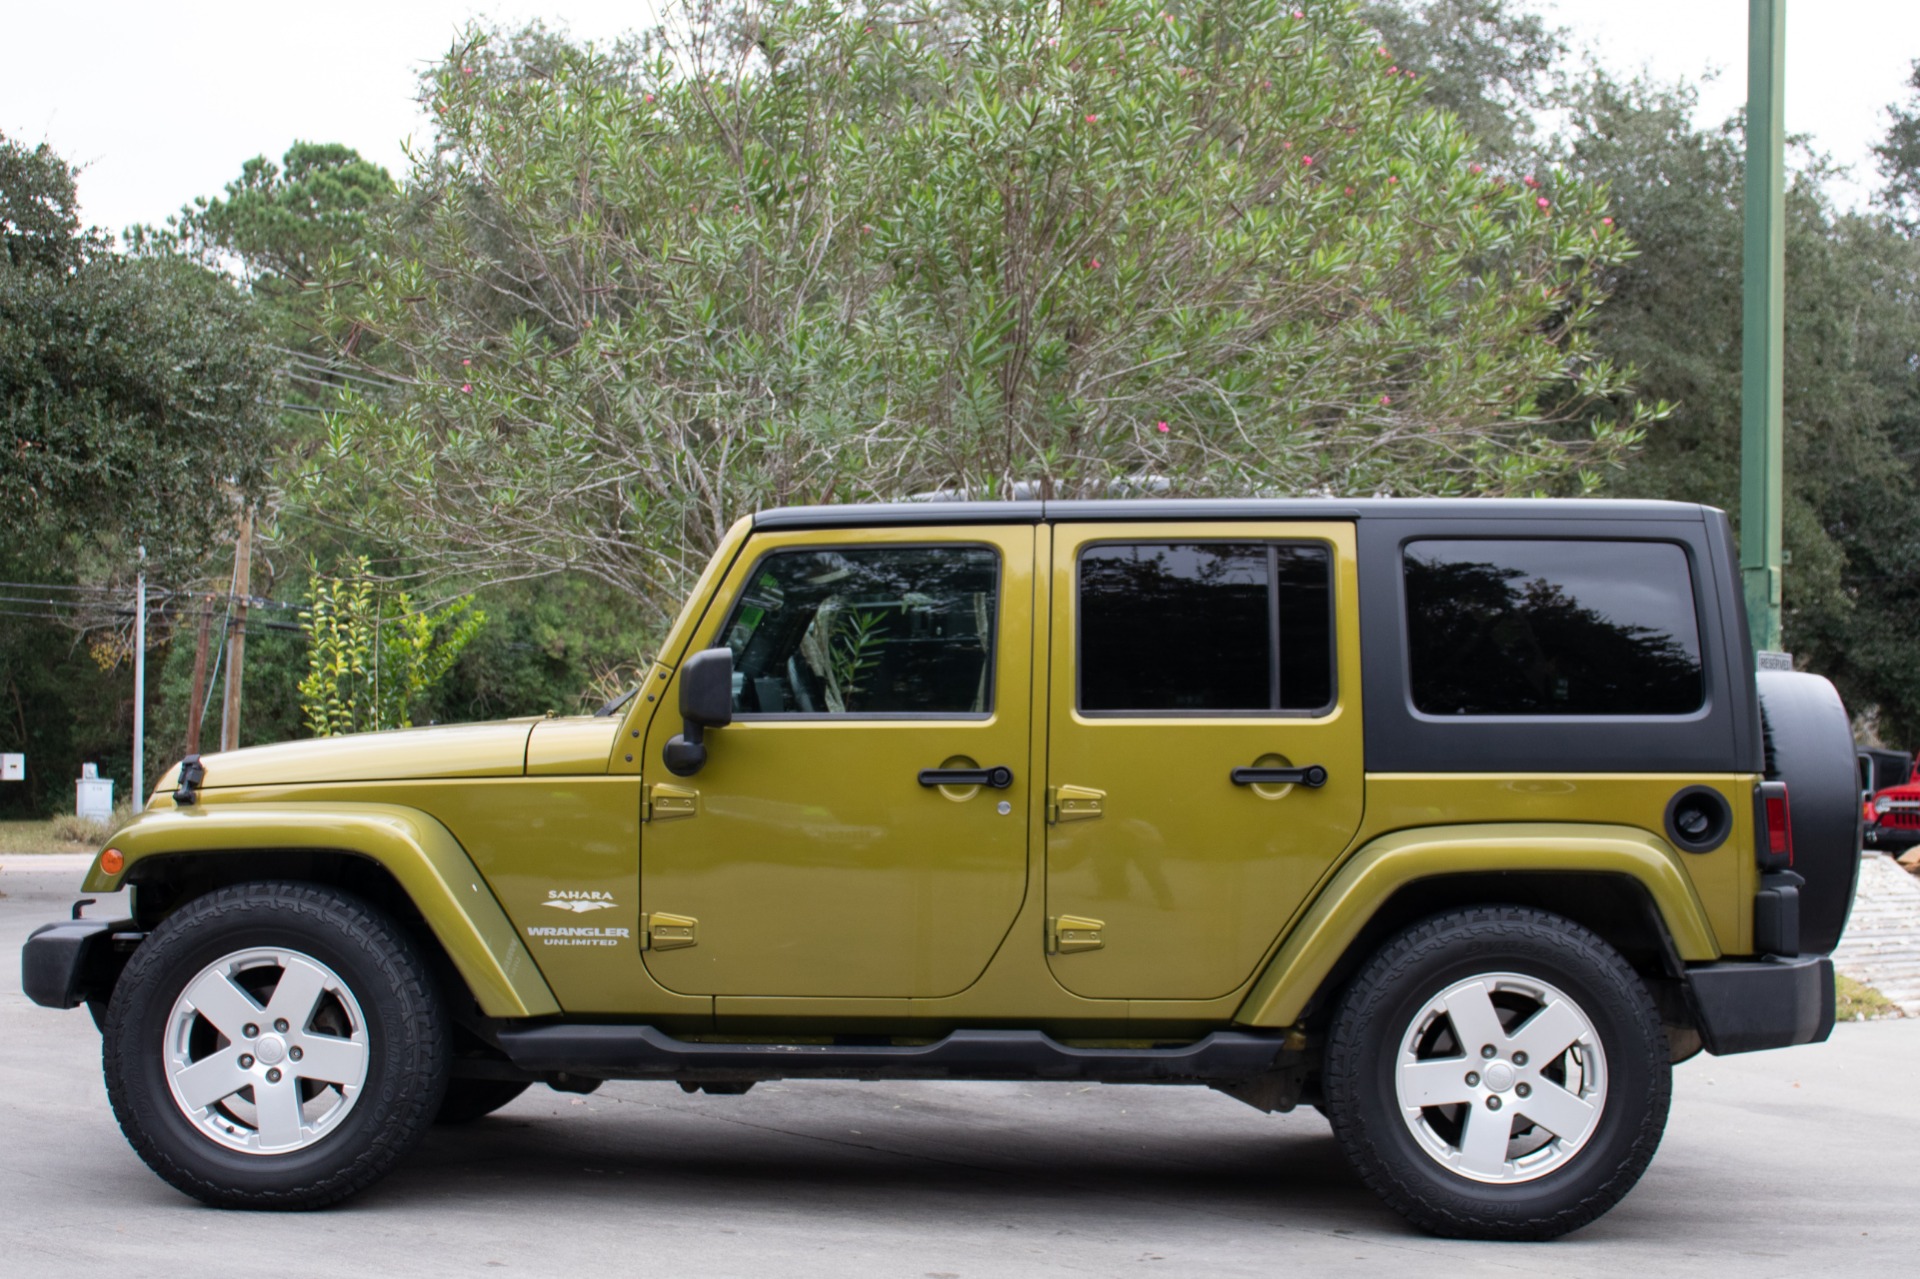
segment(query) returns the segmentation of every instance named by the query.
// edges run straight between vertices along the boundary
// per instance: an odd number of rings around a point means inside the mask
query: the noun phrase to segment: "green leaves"
[[[300,618],[308,643],[308,672],[298,686],[307,725],[317,737],[411,726],[413,709],[431,694],[487,621],[468,595],[436,609],[416,609],[408,592],[383,590],[369,572],[369,559],[362,555],[350,577],[313,576]]]
[[[56,547],[129,547],[144,540],[155,575],[184,577],[219,541],[237,503],[258,494],[265,486],[263,439],[276,383],[256,325],[230,281],[176,256],[120,257],[97,235],[77,228],[71,170],[43,147],[30,152],[0,136],[0,507],[12,515],[17,549],[50,556]]]
[[[473,33],[422,84],[440,131],[362,261],[324,276],[330,332],[406,389],[401,402],[344,399],[326,450],[292,487],[297,500],[407,545],[448,572],[588,571],[621,588],[656,627],[732,518],[757,506],[946,493],[1012,494],[1569,491],[1622,456],[1630,435],[1587,430],[1591,305],[1625,241],[1600,233],[1601,195],[1570,179],[1479,172],[1466,137],[1344,7],[1234,0],[1179,14],[1136,0],[1059,7],[1032,0],[955,0],[918,9],[740,0],[610,49],[573,45],[542,30]]]

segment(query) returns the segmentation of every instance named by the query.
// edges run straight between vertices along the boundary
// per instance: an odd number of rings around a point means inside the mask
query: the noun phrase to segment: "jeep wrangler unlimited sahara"
[[[96,859],[82,892],[129,890],[129,918],[64,920],[35,932],[22,959],[26,992],[43,1006],[89,1007],[102,1027],[108,1096],[131,1145],[163,1179],[214,1206],[311,1209],[359,1191],[389,1171],[433,1123],[477,1119],[534,1083],[587,1092],[604,1080],[663,1080],[722,1095],[789,1078],[1055,1080],[1207,1085],[1264,1111],[1318,1106],[1367,1185],[1426,1230],[1487,1238],[1549,1238],[1594,1220],[1633,1187],[1661,1139],[1677,1060],[1825,1040],[1834,1016],[1830,959],[1851,904],[1860,810],[1848,717],[1830,684],[1812,674],[1754,672],[1727,520],[1715,509],[1658,502],[1420,500],[1156,501],[784,508],[744,519],[727,534],[637,692],[597,716],[440,727],[260,747],[182,761]]]

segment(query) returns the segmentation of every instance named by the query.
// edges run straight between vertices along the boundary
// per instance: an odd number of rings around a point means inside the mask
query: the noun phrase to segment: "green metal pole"
[[[1754,647],[1760,651],[1781,651],[1783,439],[1784,191],[1783,118],[1784,74],[1784,23],[1786,0],[1749,0],[1750,12],[1745,182],[1744,289],[1742,376],[1742,472],[1740,530],[1743,587]]]

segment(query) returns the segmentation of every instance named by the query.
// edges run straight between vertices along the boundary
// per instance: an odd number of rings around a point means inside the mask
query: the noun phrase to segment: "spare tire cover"
[[[1856,759],[1850,721],[1837,690],[1826,678],[1803,672],[1761,671],[1756,676],[1766,740],[1767,778],[1786,782],[1791,813],[1794,868],[1807,882],[1800,892],[1800,953],[1827,954],[1836,946],[1849,916],[1859,870],[1861,815]]]

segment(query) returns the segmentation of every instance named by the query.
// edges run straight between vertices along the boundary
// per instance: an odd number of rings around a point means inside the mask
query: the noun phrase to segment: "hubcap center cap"
[[[1495,1061],[1487,1065],[1483,1072],[1484,1083],[1491,1091],[1503,1093],[1509,1090],[1515,1083],[1515,1072],[1513,1067],[1505,1061]]]
[[[268,1034],[260,1037],[255,1044],[254,1054],[260,1063],[270,1066],[277,1065],[285,1059],[287,1052],[286,1042],[278,1034]]]

